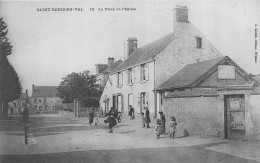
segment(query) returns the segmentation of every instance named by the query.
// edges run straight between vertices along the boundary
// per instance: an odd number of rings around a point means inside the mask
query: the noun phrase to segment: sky
[[[58,86],[64,77],[73,72],[81,72],[88,70],[95,75],[95,64],[101,63],[106,64],[108,57],[113,57],[117,60],[124,60],[126,53],[126,41],[128,37],[136,37],[138,40],[138,47],[145,45],[173,31],[173,10],[176,5],[180,5],[187,6],[189,10],[189,21],[197,27],[207,38],[224,56],[228,56],[232,59],[248,73],[256,74],[260,74],[260,55],[256,64],[255,61],[255,39],[260,39],[255,37],[255,24],[258,24],[258,37],[260,37],[260,1],[256,0],[212,0],[164,1],[154,0],[150,1],[132,0],[97,0],[93,1],[4,1],[0,1],[0,15],[8,25],[9,32],[8,37],[13,46],[13,52],[8,58],[14,67],[20,78],[24,92],[28,88],[30,96],[32,84],[39,86]],[[72,8],[72,11],[51,11],[58,8]],[[136,10],[126,10],[121,8],[131,8]],[[49,11],[41,11],[47,8],[49,8]],[[104,8],[116,9],[113,11]],[[260,54],[260,45],[257,50]],[[79,11],[73,10],[80,7]],[[118,8],[122,10],[115,10]]]

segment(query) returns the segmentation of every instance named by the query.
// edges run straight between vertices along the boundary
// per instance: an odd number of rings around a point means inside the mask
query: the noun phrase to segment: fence
[[[92,108],[93,107],[79,107],[78,113],[78,117],[88,117],[90,112]],[[94,108],[95,115],[99,116],[100,112],[100,111],[99,107],[94,107],[93,110]]]

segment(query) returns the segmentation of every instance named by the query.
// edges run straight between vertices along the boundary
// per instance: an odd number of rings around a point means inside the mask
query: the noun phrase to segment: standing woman
[[[149,126],[150,121],[151,122],[148,108],[147,106],[145,109],[145,121],[147,125],[146,129],[147,128],[151,128]]]
[[[92,108],[89,114],[89,124],[91,125],[93,123],[94,115],[95,117],[94,109]]]

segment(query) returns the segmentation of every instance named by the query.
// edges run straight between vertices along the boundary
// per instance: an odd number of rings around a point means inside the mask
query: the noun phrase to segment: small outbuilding
[[[178,124],[177,133],[181,136],[184,132],[191,134],[204,136],[215,136],[230,139],[240,139],[244,140],[253,139],[260,139],[260,104],[259,83],[255,80],[233,61],[228,57],[227,56],[187,65],[154,90],[157,96],[161,97],[160,103],[158,111],[162,111],[165,113],[167,121],[169,122],[171,116],[175,116]]]

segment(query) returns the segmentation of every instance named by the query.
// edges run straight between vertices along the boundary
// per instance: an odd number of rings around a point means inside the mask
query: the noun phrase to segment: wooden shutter
[[[121,73],[121,82],[122,80],[121,85],[123,85],[123,70]]]
[[[139,94],[138,99],[138,107],[140,111],[140,114],[142,112],[141,107],[141,94]]]
[[[145,96],[145,106],[147,106],[150,110],[149,105],[149,95],[146,91]]]
[[[124,110],[124,95],[121,95],[121,99],[122,97],[121,102],[121,107],[122,105],[121,111],[123,114]]]
[[[146,79],[148,82],[149,78],[149,63],[147,63],[145,64],[146,72]]]
[[[135,72],[135,68],[134,66],[132,70],[133,76],[133,83],[135,83],[136,79],[135,80],[136,76]]]
[[[119,76],[117,72],[116,74],[117,84],[116,84],[118,87],[119,83]]]
[[[127,72],[127,84],[131,83],[130,82],[130,69],[128,69]]]

